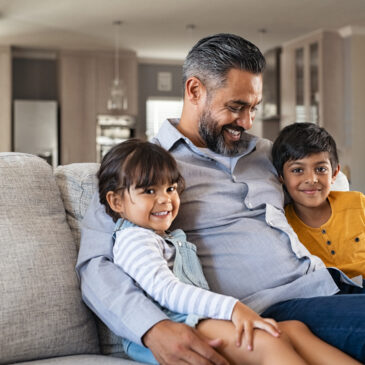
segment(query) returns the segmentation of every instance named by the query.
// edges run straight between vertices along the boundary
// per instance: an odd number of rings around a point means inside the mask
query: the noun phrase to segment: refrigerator
[[[59,163],[58,123],[57,102],[55,101],[14,100],[13,145],[13,150],[17,152],[23,152],[37,155],[45,160],[55,168]]]

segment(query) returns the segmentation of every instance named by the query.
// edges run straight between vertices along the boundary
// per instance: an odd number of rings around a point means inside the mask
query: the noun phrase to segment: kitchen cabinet
[[[97,160],[96,151],[96,130],[97,116],[101,114],[108,114],[107,103],[113,78],[114,63],[113,52],[73,51],[60,51],[59,60],[60,99],[61,109],[61,164],[77,162],[92,162]],[[120,77],[126,83],[128,102],[128,108],[123,114],[135,116],[138,112],[137,108],[138,102],[137,89],[138,85],[137,62],[136,54],[130,50],[120,53]]]
[[[316,123],[326,128],[340,144],[343,138],[343,88],[344,82],[343,77],[343,41],[338,32],[326,31],[318,31],[304,37],[289,42],[283,45],[281,57],[281,128],[294,122],[311,122]]]

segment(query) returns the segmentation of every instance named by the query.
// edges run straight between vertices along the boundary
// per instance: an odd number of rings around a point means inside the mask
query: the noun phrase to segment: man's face
[[[228,156],[233,156],[243,152],[247,147],[247,142],[244,137],[244,132],[252,127],[253,119],[254,121],[257,105],[262,101],[262,75],[236,69],[231,69],[227,75],[227,80],[224,86],[209,93],[201,114],[199,122],[199,133],[208,148],[217,153]]]

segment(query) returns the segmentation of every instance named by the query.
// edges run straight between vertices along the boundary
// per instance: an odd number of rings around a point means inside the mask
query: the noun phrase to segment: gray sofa
[[[122,359],[123,355],[119,338],[98,321],[82,302],[78,279],[74,269],[79,245],[80,223],[96,185],[95,174],[98,164],[73,164],[59,167],[54,171],[44,160],[32,155],[17,153],[0,153],[0,364],[29,363],[39,365],[60,364],[137,364],[129,360]]]

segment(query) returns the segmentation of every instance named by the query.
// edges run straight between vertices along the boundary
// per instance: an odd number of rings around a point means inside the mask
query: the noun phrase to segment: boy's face
[[[298,208],[317,208],[326,203],[326,200],[330,190],[331,185],[334,181],[339,171],[339,165],[333,172],[331,165],[328,152],[323,152],[319,153],[315,153],[298,160],[290,160],[286,162],[283,167],[283,177],[280,177],[281,181],[285,186],[293,201],[294,206]]]

